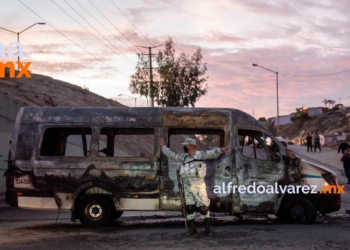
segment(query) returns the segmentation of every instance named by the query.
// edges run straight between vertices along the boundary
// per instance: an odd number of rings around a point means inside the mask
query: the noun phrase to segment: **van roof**
[[[126,107],[53,107],[31,106],[27,106],[20,109],[18,119],[16,122],[25,123],[61,124],[88,124],[111,125],[119,124],[143,126],[147,124],[170,126],[173,124],[179,125],[192,123],[197,127],[204,124],[210,126],[222,127],[231,124],[231,117],[236,118],[236,122],[240,121],[254,125],[260,124],[254,118],[240,110],[227,108],[196,108],[174,107],[153,107],[155,108],[145,107],[134,108]]]

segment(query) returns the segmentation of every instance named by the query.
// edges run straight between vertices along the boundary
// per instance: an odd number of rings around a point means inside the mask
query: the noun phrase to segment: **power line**
[[[345,71],[341,71],[332,73],[323,74],[311,75],[296,75],[290,74],[280,73],[279,71],[279,74],[288,76],[297,77],[311,77],[324,76],[333,75],[345,73],[350,72],[350,70],[343,70]]]
[[[78,24],[91,35],[95,38],[106,47],[112,51],[112,52],[116,52],[108,46],[100,39],[91,32],[86,28],[79,22],[67,12],[62,8],[55,2],[53,1],[55,0],[50,0],[60,9],[74,21]],[[128,62],[130,63],[129,60]]]
[[[107,39],[94,27],[77,11],[65,0],[63,1],[77,14],[92,28],[99,34],[110,44],[120,53],[126,57],[127,59],[131,61],[134,66],[135,62],[134,62],[121,51],[113,44]]]
[[[56,30],[56,31],[67,39],[74,44],[91,56],[95,59],[101,62],[107,66],[109,68],[110,68],[115,71],[126,77],[130,77],[122,73],[116,69],[112,67],[98,58],[96,57],[88,51],[86,50],[78,44],[76,43],[63,33],[57,29],[43,18],[26,5],[19,0],[18,0],[19,2],[34,14],[42,20],[51,27]]]
[[[32,48],[38,52],[41,50],[39,49],[34,45],[26,39],[21,35],[20,34],[21,39],[22,39],[28,43]],[[71,71],[68,73],[73,75],[79,79],[81,80],[79,81],[84,81],[85,85],[86,83],[85,84],[86,80],[86,77],[82,77],[76,74]],[[111,92],[111,90],[109,89],[101,88],[99,85],[99,89],[105,92],[106,93],[110,94]],[[46,68],[45,66],[44,68]],[[74,85],[76,85],[75,83]],[[83,86],[82,88],[84,88]]]
[[[104,25],[96,18],[82,5],[76,0],[74,1],[82,8],[95,20],[109,32],[117,39],[126,46],[129,47],[126,43],[113,33]],[[133,52],[138,53],[135,50],[131,49]]]
[[[118,32],[132,44],[141,52],[143,52],[138,48],[137,47],[127,36],[126,36],[110,21],[97,7],[95,4],[93,4],[91,0],[89,0],[89,1],[102,16],[104,16],[105,20],[106,18],[110,24],[117,30],[118,30]]]
[[[152,47],[153,45],[145,36],[132,22],[123,12],[113,0],[110,1],[118,8],[118,9],[124,16],[133,26],[144,38],[147,42],[151,44]]]

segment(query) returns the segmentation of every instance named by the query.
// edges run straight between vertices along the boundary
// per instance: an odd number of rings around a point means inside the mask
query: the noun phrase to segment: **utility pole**
[[[153,88],[153,80],[152,63],[152,55],[156,55],[157,54],[152,54],[152,48],[154,48],[162,46],[163,45],[159,45],[151,47],[141,46],[136,46],[138,47],[147,48],[149,49],[149,53],[147,54],[139,54],[142,55],[148,55],[149,57],[150,69],[149,67],[150,71],[150,91],[151,103],[151,107],[154,107],[154,96],[153,91],[154,93]]]

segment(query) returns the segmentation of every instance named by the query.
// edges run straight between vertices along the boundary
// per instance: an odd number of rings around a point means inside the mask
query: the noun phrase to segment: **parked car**
[[[280,141],[286,148],[287,146],[287,142],[285,141],[283,137],[276,137],[276,139]]]

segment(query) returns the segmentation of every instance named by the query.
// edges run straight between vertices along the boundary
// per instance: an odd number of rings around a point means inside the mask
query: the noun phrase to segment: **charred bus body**
[[[72,210],[72,220],[79,219],[85,226],[101,226],[120,217],[123,211],[170,211],[181,211],[181,202],[177,182],[176,170],[182,164],[168,159],[160,152],[159,139],[164,137],[166,145],[176,152],[182,152],[181,142],[184,138],[191,137],[197,141],[197,150],[204,150],[227,146],[232,146],[231,150],[218,159],[205,161],[207,171],[205,178],[208,195],[211,201],[210,210],[233,213],[268,214],[276,214],[284,220],[311,223],[316,220],[317,211],[324,214],[340,210],[340,194],[319,194],[324,185],[336,185],[337,181],[333,172],[325,168],[299,159],[286,148],[261,124],[249,115],[241,111],[233,109],[191,108],[88,108],[26,107],[20,109],[16,121],[9,156],[8,170],[6,174],[6,202],[11,206],[30,209],[55,210]],[[224,190],[227,184],[247,186],[254,182],[260,185],[317,185],[318,194],[241,193]],[[269,136],[277,146],[272,150],[262,139]],[[219,193],[215,188],[223,187]],[[249,145],[247,138],[253,139]]]

